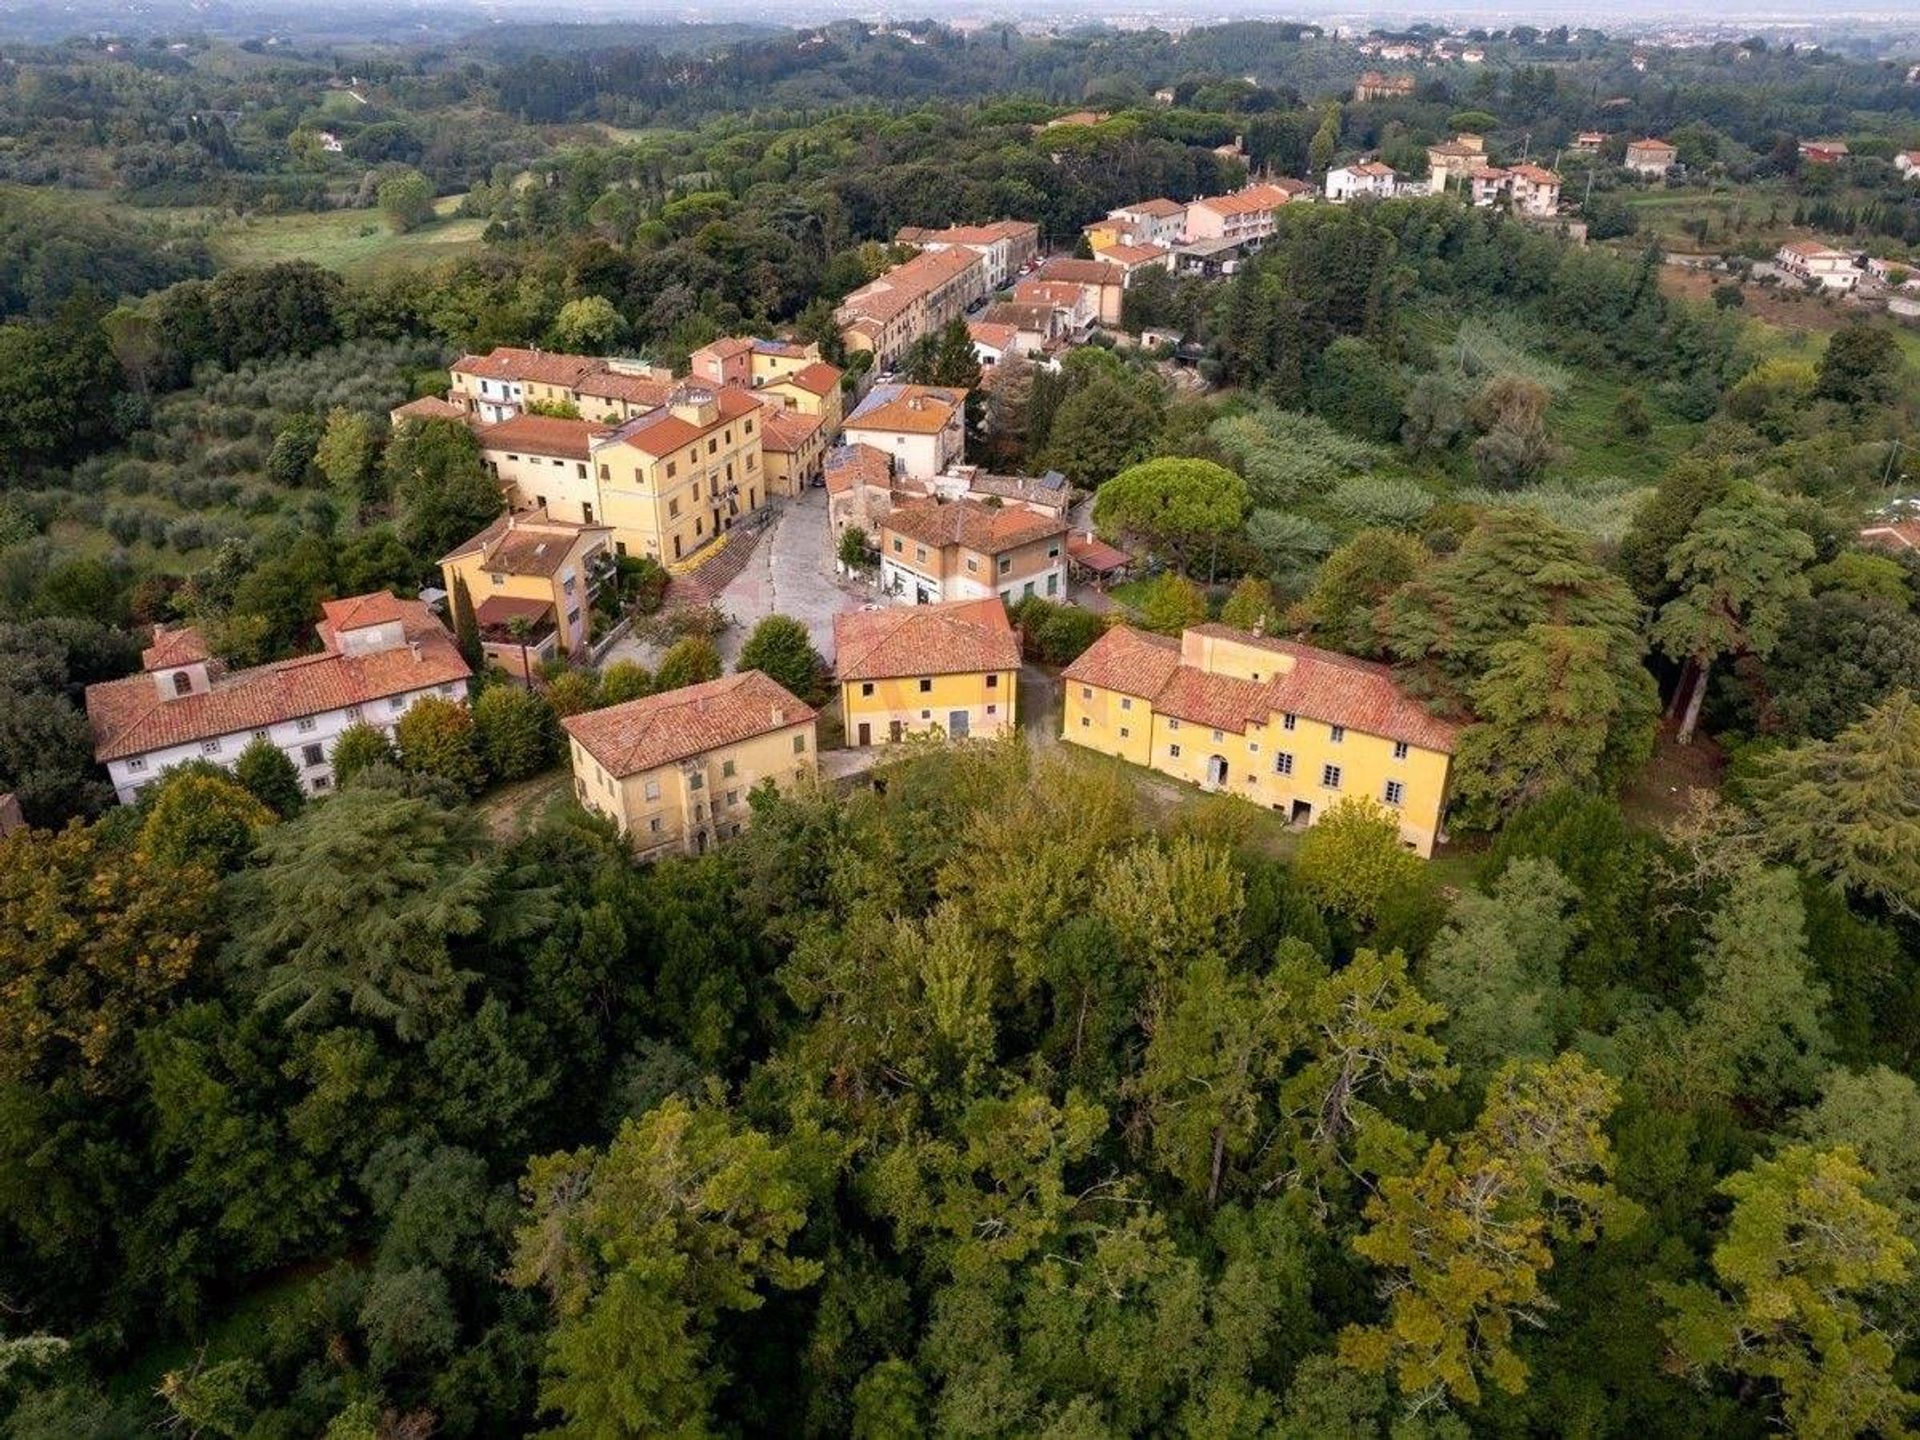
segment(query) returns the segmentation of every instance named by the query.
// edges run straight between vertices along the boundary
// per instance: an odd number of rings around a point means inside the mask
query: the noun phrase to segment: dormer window
[[[172,682],[176,696],[186,696],[192,693],[193,684],[191,675],[185,669],[173,673]]]

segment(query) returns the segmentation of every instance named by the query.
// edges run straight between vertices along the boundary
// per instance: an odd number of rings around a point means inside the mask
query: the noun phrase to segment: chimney
[[[419,640],[410,640],[408,643],[414,660],[418,661],[422,659],[422,650]]]
[[[776,704],[771,707],[772,724],[776,727],[784,726],[786,719],[784,708]]]

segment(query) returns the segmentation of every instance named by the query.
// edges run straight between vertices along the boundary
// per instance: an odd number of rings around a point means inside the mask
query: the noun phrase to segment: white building
[[[1172,246],[1180,243],[1184,234],[1188,206],[1165,198],[1156,198],[1108,211],[1107,219],[1113,222],[1126,238],[1127,243]]]
[[[1396,192],[1397,174],[1391,167],[1376,161],[1365,161],[1329,170],[1325,180],[1325,193],[1332,202],[1342,203],[1355,198],[1391,198]]]
[[[251,741],[264,738],[288,755],[310,795],[333,788],[332,747],[342,731],[361,721],[388,731],[415,701],[433,694],[465,703],[470,670],[442,623],[419,601],[400,601],[389,592],[325,602],[317,630],[324,647],[319,653],[228,673],[212,656],[197,629],[157,630],[143,657],[143,673],[87,687],[85,700],[97,758],[106,767],[120,803],[132,804],[141,790],[173,766],[197,760],[232,768]]]
[[[884,384],[876,386],[845,421],[842,434],[846,444],[866,444],[892,457],[897,474],[924,479],[939,474],[964,455],[965,391],[955,389],[903,384]]]
[[[1795,241],[1783,245],[1775,255],[1774,267],[1787,276],[1804,282],[1815,283],[1827,290],[1846,292],[1855,289],[1861,274],[1850,253],[1833,249],[1815,241]]]

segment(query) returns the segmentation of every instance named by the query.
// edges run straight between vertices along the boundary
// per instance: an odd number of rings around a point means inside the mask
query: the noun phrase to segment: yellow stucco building
[[[600,503],[595,518],[613,528],[618,553],[649,556],[669,565],[691,556],[743,517],[762,507],[768,499],[762,444],[761,403],[752,393],[730,387],[710,388],[689,384],[677,387],[665,406],[626,422],[592,442],[591,460]]]
[[[841,613],[835,617],[836,664],[848,742],[858,746],[897,742],[912,735],[936,732],[953,739],[1001,735],[1015,724],[1020,645],[999,598]]]
[[[463,582],[487,655],[524,680],[536,662],[561,654],[583,653],[591,639],[592,596],[613,576],[610,528],[554,519],[543,509],[508,512],[440,560],[448,592],[455,593]]]
[[[748,793],[764,780],[784,789],[817,774],[816,712],[762,672],[746,671],[715,680],[564,718],[576,796],[585,807],[612,818],[642,859],[673,853],[699,853],[740,833],[749,820]]]
[[[1302,644],[1209,624],[1188,628],[1178,641],[1117,625],[1065,670],[1064,739],[1204,787],[1233,794],[1282,813],[1297,825],[1308,825],[1344,797],[1370,797],[1398,817],[1404,843],[1429,858],[1440,831],[1458,728],[1434,716],[1398,688],[1388,667]]]

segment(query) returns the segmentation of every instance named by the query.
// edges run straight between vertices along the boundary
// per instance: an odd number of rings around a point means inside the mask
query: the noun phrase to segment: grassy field
[[[1792,222],[1795,198],[1774,186],[1747,186],[1716,192],[1689,189],[1647,191],[1629,200],[1639,224],[1639,232],[1620,243],[1639,250],[1649,238],[1658,237],[1666,249],[1692,252],[1702,249],[1723,250],[1770,249],[1796,232]],[[1704,227],[1703,233],[1691,233],[1688,226]]]
[[[209,237],[216,257],[222,265],[260,264],[301,258],[349,274],[369,274],[458,256],[479,248],[486,222],[479,218],[455,216],[460,197],[445,197],[436,203],[437,220],[408,234],[394,234],[376,211],[352,210],[261,216],[214,222]]]

